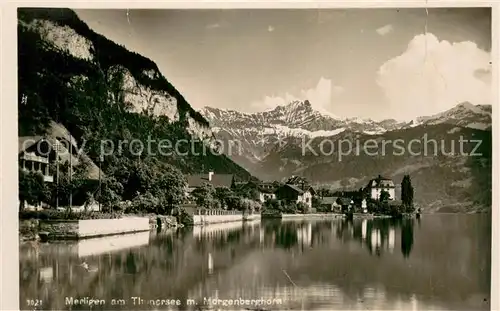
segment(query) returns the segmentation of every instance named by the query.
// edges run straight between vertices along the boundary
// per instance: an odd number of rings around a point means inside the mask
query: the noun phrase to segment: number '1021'
[[[30,299],[26,300],[27,305],[32,307],[41,306],[42,304],[42,300],[34,299]]]

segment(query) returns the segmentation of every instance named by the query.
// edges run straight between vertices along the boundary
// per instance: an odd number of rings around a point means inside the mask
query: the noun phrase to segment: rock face
[[[20,25],[29,29],[37,32],[41,35],[42,39],[51,44],[57,49],[68,52],[73,56],[80,59],[92,61],[93,57],[92,51],[94,46],[90,40],[80,35],[73,29],[68,26],[60,26],[50,20],[38,19],[34,19],[27,22],[20,20]]]
[[[141,83],[127,67],[127,63],[109,67],[106,73],[109,79],[121,74],[122,80],[120,87],[124,94],[124,100],[131,112],[144,113],[153,116],[166,116],[172,121],[179,121],[181,117],[179,110],[187,109],[183,116],[189,123],[189,130],[194,134],[200,137],[211,137],[212,134],[207,122],[202,118],[185,102],[184,107],[178,103],[180,94],[166,91],[168,88],[173,89],[159,71],[155,64],[151,62],[151,68],[145,68],[139,74],[146,78],[159,84],[169,84],[165,89],[156,89],[147,84]],[[20,19],[19,26],[38,33],[54,50],[68,53],[73,57],[91,62],[99,62],[95,58],[96,48],[90,38],[84,36],[68,25],[64,25],[65,20],[54,21],[46,18],[51,18],[50,14],[38,14],[34,13],[31,18],[26,21]],[[60,10],[67,16],[68,20],[78,18],[70,10]],[[180,101],[185,101],[182,97]]]
[[[175,228],[179,226],[181,224],[178,224],[176,218],[172,216],[154,215],[153,215],[149,217],[150,219],[150,227],[158,229],[162,229]]]
[[[35,219],[31,219],[33,220],[20,220],[19,223],[19,235],[20,241],[28,241],[37,240],[39,239],[38,235],[39,229],[39,220]]]

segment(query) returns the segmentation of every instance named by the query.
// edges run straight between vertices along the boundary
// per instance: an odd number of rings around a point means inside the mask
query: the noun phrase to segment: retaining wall
[[[78,235],[81,239],[83,237],[100,236],[118,234],[130,232],[148,231],[150,229],[149,222],[149,218],[145,217],[123,217],[125,218],[113,219],[103,219],[81,220],[78,221]]]
[[[212,224],[216,223],[233,222],[239,222],[243,221],[243,215],[241,214],[229,214],[227,215],[193,215],[193,225],[197,225]]]
[[[45,239],[53,240],[68,239],[78,239],[105,236],[136,232],[149,231],[150,227],[149,223],[150,221],[148,217],[123,217],[125,218],[111,219],[70,220],[62,220],[40,221],[40,235]]]

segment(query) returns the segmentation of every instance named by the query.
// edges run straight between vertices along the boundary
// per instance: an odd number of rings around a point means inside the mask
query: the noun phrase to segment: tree
[[[255,212],[259,212],[261,208],[261,206],[259,202],[247,198],[243,198],[241,204],[241,211],[246,212],[244,213],[252,214]]]
[[[413,212],[414,209],[413,204],[414,189],[411,183],[411,179],[409,175],[405,175],[401,183],[401,199],[405,208],[406,212]]]
[[[105,209],[113,208],[117,206],[121,199],[121,195],[123,192],[123,188],[122,184],[118,182],[115,178],[111,176],[103,179],[101,183],[101,187],[96,196],[96,200],[102,204],[102,208]]]
[[[20,210],[24,208],[26,202],[31,205],[36,205],[40,203],[49,199],[50,195],[49,190],[44,181],[43,175],[39,173],[35,172],[27,172],[19,168],[19,192]]]
[[[242,198],[238,196],[234,195],[230,195],[232,196],[227,197],[226,201],[228,210],[242,210]]]
[[[258,184],[253,181],[249,181],[249,182],[240,186],[237,190],[237,194],[244,198],[247,198],[253,200],[257,200],[259,197]]]
[[[281,211],[281,205],[279,201],[275,199],[269,199],[271,200],[267,200],[264,204],[265,209],[268,210],[266,209]]]
[[[207,209],[212,208],[213,204],[214,204],[215,194],[216,191],[212,184],[208,183],[203,183],[200,187],[196,188],[192,193],[198,206],[203,207]]]
[[[157,174],[153,186],[154,193],[157,194],[160,201],[160,209],[157,213],[168,213],[177,205],[183,202],[185,198],[185,192],[187,181],[180,171],[168,164],[160,165],[161,170]]]
[[[215,198],[220,202],[221,206],[225,208],[229,206],[228,198],[232,196],[234,196],[233,195],[232,191],[229,188],[225,187],[215,188]]]
[[[382,202],[387,202],[389,200],[390,196],[389,192],[388,192],[384,190],[382,190],[379,197],[379,201]]]
[[[309,209],[308,205],[304,204],[306,203],[300,202],[298,204],[297,202],[296,209],[296,213],[306,214],[307,213]]]
[[[50,196],[50,204],[53,206],[59,205],[60,206],[66,206],[69,210],[71,199],[80,192],[89,192],[88,186],[89,184],[87,179],[88,173],[88,163],[81,161],[70,169],[70,163],[67,161],[59,164],[59,181],[52,183],[49,187],[51,195]],[[51,172],[55,172],[54,163],[50,168]],[[92,193],[86,193],[85,197],[89,198]]]
[[[388,191],[382,190],[379,197],[379,212],[386,214],[390,212],[390,207],[388,202],[390,197],[390,195]]]
[[[316,196],[312,197],[312,207],[315,208],[320,208],[321,206],[321,202],[322,202],[320,198]]]

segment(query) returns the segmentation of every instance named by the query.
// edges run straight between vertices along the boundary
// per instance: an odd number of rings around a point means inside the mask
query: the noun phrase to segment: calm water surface
[[[419,220],[390,221],[386,220],[282,221],[269,221],[216,225],[201,228],[183,229],[176,232],[152,232],[67,243],[22,243],[20,250],[20,287],[22,309],[34,309],[27,304],[28,299],[40,299],[42,310],[89,310],[89,305],[71,305],[67,300],[80,298],[103,299],[105,304],[91,307],[94,310],[197,310],[193,303],[203,306],[209,298],[222,299],[214,309],[241,310],[254,307],[257,302],[248,301],[243,306],[224,306],[222,300],[249,299],[263,299],[261,308],[269,310],[488,310],[490,293],[490,259],[491,215],[428,215]],[[171,306],[171,299],[180,301],[181,306]],[[89,268],[82,267],[85,262]]]

